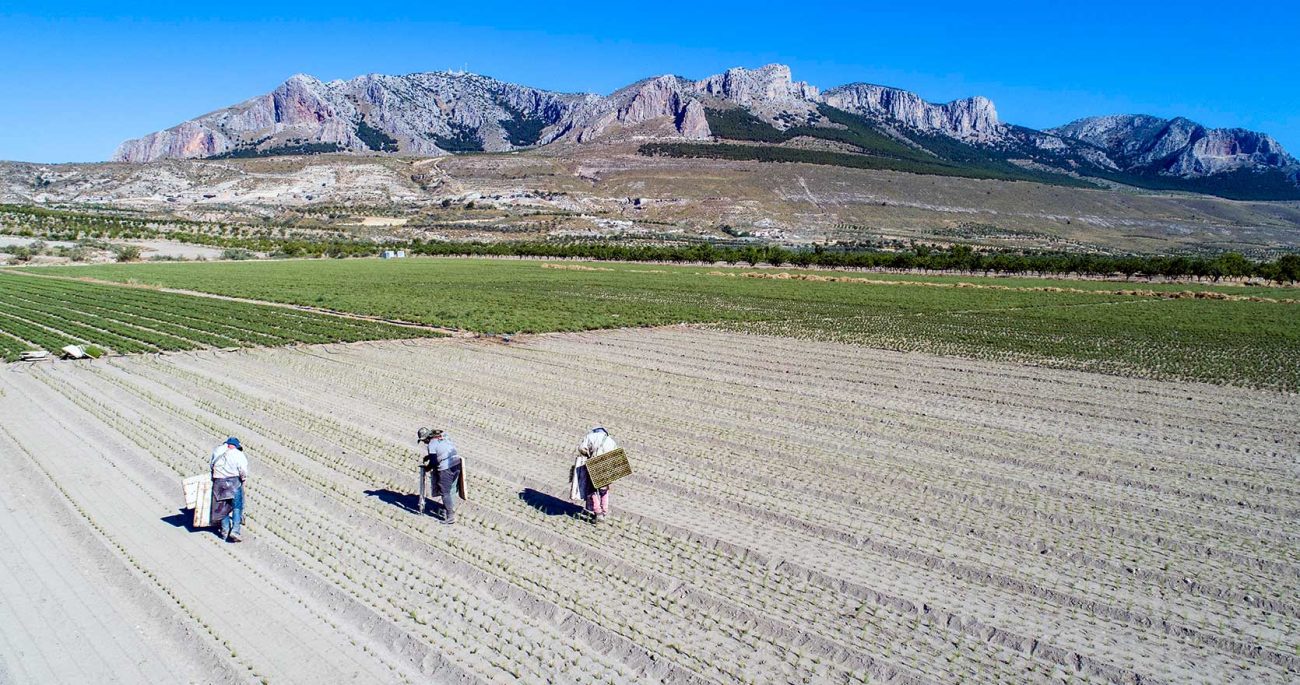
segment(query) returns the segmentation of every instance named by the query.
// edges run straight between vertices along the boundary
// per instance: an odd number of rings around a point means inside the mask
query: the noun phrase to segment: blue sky
[[[647,76],[670,73],[699,78],[731,67],[780,62],[792,65],[795,77],[825,88],[859,80],[903,87],[936,102],[977,94],[993,98],[1003,121],[1044,129],[1085,115],[1132,112],[1188,117],[1211,126],[1239,126],[1273,133],[1294,155],[1300,153],[1300,13],[1293,2],[1198,2],[980,3],[934,0],[926,3],[728,2],[623,3],[391,2],[386,0],[253,3],[120,2],[0,2],[0,159],[52,162],[106,160],[120,142],[268,91],[298,71],[329,80],[373,72],[395,74],[458,68],[549,90],[607,92]]]

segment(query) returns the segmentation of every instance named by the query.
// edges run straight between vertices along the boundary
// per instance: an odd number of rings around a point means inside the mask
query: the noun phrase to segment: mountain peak
[[[1167,119],[1143,114],[1122,114],[1083,118],[1046,132],[1086,143],[1101,149],[1123,169],[1191,178],[1248,169],[1279,169],[1294,176],[1300,163],[1288,154],[1276,140],[1266,134],[1239,128],[1209,128],[1182,116]]]
[[[514,84],[464,71],[423,72],[399,76],[372,74],[326,83],[308,74],[293,74],[271,92],[120,145],[115,159],[139,162],[161,159],[337,152],[398,152],[425,156],[474,151],[507,151],[565,141],[582,144],[599,139],[650,139],[705,140],[713,138],[709,110],[739,110],[780,131],[795,126],[838,127],[823,112],[826,105],[863,118],[883,134],[915,147],[941,149],[932,136],[944,136],[974,148],[962,154],[963,160],[991,155],[1083,175],[1132,174],[1190,179],[1243,170],[1281,171],[1286,179],[1300,178],[1300,165],[1270,135],[1241,129],[1210,129],[1183,117],[1167,119],[1143,114],[1123,114],[1086,118],[1043,132],[1002,124],[993,101],[979,95],[935,104],[908,90],[855,82],[825,91],[794,78],[789,66],[776,63],[754,68],[735,67],[697,81],[669,74],[645,79],[606,95],[557,93]]]
[[[738,67],[695,81],[670,74],[646,79],[606,95],[563,94],[520,86],[464,71],[419,72],[402,76],[371,74],[326,83],[309,74],[294,74],[269,93],[121,145],[114,158],[136,162],[175,157],[235,156],[334,151],[348,152],[391,151],[431,155],[474,150],[499,151],[541,145],[565,138],[585,143],[614,131],[645,128],[643,134],[702,139],[712,136],[705,115],[706,106],[740,107],[771,123],[821,120],[816,108],[823,102],[860,115],[893,120],[900,124],[969,141],[992,141],[1004,134],[992,102],[979,96],[936,106],[907,91],[863,84],[839,87],[824,95],[816,86],[794,80],[790,66],[773,62],[754,69]]]
[[[1005,136],[1006,129],[999,121],[995,106],[988,98],[977,96],[956,100],[943,104],[930,103],[914,93],[896,88],[864,83],[854,83],[826,91],[824,101],[829,105],[851,112],[898,122],[918,130],[941,133],[967,141],[993,142]]]
[[[742,105],[789,103],[793,101],[816,101],[819,97],[819,89],[804,82],[793,82],[791,67],[781,64],[769,64],[753,70],[737,67],[729,69],[723,73],[700,80],[695,85],[696,91]]]

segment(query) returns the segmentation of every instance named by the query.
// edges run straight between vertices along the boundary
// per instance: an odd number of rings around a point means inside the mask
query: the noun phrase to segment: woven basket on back
[[[597,489],[603,488],[616,480],[632,473],[628,460],[622,448],[617,448],[597,456],[589,458],[586,463],[587,470],[593,487]]]

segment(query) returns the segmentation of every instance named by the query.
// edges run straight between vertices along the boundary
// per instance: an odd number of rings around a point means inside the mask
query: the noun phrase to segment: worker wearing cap
[[[220,518],[220,531],[223,538],[229,542],[240,542],[244,500],[244,484],[248,476],[248,462],[238,438],[231,437],[213,450],[210,461],[213,499],[212,518]]]
[[[446,436],[444,431],[440,429],[421,428],[418,432],[419,441],[425,445],[427,451],[426,462],[426,469],[437,471],[436,483],[442,498],[444,512],[443,523],[450,525],[455,523],[455,513],[458,483],[462,468],[462,461],[453,442]]]
[[[617,444],[604,427],[595,427],[581,441],[572,471],[571,488],[571,497],[576,500],[583,500],[586,508],[596,522],[604,521],[609,513],[609,486],[598,489],[594,488],[588,473],[586,465],[587,460],[618,448]]]

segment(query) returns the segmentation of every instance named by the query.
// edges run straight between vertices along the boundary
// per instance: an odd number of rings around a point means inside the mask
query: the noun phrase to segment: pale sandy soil
[[[42,242],[49,247],[75,247],[77,243],[64,241],[48,241],[38,238],[16,236],[0,235],[0,247],[19,246],[27,246],[38,241]]]
[[[494,229],[481,234],[435,226],[421,238],[447,234],[462,239],[536,238],[546,233],[620,235],[624,230],[564,214],[577,213],[632,224],[641,231],[721,236],[722,225],[779,240],[806,241],[921,240],[943,244],[953,241],[1003,248],[1168,253],[1238,250],[1256,257],[1274,249],[1294,250],[1300,243],[1300,202],[1243,202],[1198,195],[1086,189],[825,166],[648,157],[637,154],[637,140],[610,145],[554,146],[517,154],[482,154],[423,159],[395,156],[321,155],[232,160],[171,160],[146,164],[107,163],[58,165],[0,162],[0,203],[118,208],[206,221],[293,224],[296,216],[316,221],[344,206],[350,217],[408,217],[414,226],[440,215],[429,212],[446,200],[494,208]],[[526,217],[538,211],[551,215],[542,222]]]
[[[154,256],[172,257],[189,260],[201,259],[210,260],[220,259],[224,249],[165,240],[121,240],[113,243],[135,245],[141,249],[141,259],[147,260]],[[39,240],[49,248],[62,247],[70,248],[77,247],[77,243],[64,241],[46,241],[36,238],[0,235],[0,247],[13,246],[27,246]],[[98,250],[98,256],[92,261],[113,261],[113,254],[106,250]],[[71,262],[64,258],[61,263]]]
[[[223,248],[217,248],[165,240],[134,240],[123,242],[140,246],[142,254],[140,258],[147,260],[154,256],[172,257],[189,260],[200,259],[212,260],[219,259],[223,252]]]
[[[401,226],[407,223],[408,218],[400,218],[377,216],[365,216],[360,220],[359,225],[369,227],[392,227]]]
[[[258,682],[902,682],[1285,683],[1300,676],[1300,398],[1261,391],[1145,381],[745,335],[677,328],[534,337],[509,344],[448,340],[180,354],[0,369],[0,600],[0,682]],[[253,465],[246,542],[235,546],[183,525],[179,480],[204,470],[206,452],[229,433],[243,438]],[[473,497],[451,529],[412,511],[416,427],[446,427],[469,462]],[[595,527],[574,515],[565,480],[576,442],[595,423],[607,425],[631,454],[635,474],[614,486],[612,522]]]

